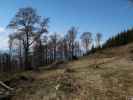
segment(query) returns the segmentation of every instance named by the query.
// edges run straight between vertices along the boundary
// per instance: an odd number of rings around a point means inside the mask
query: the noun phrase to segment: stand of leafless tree
[[[86,50],[86,52],[90,52],[90,47],[92,43],[92,34],[89,32],[84,32],[81,36],[81,43],[78,37],[77,39],[78,32],[78,28],[76,27],[71,27],[68,31],[64,36],[59,36],[61,35],[55,32],[50,35],[47,34],[49,34],[48,30],[49,18],[45,17],[42,17],[38,15],[36,10],[30,7],[25,7],[27,8],[22,8],[18,10],[18,11],[7,27],[8,28],[12,30],[12,32],[9,36],[9,52],[0,54],[0,71],[3,72],[11,72],[19,70],[25,70],[36,69],[41,66],[44,66],[53,62],[63,60],[69,60],[78,59],[78,57],[82,56],[84,50]],[[97,34],[97,39],[98,45],[100,45],[101,35]]]

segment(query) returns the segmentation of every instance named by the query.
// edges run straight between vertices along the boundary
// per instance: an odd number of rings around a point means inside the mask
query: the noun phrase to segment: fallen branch
[[[1,81],[0,80],[0,85],[4,88],[10,91],[13,91],[14,89],[8,86],[4,83]]]

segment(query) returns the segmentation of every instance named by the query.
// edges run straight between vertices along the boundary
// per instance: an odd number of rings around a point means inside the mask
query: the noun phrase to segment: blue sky
[[[80,27],[79,28],[79,36],[82,32],[87,31],[92,32],[94,36],[96,34],[95,33],[99,32],[103,34],[103,39],[105,40],[111,36],[125,29],[131,28],[133,25],[133,7],[129,6],[128,1],[129,0],[1,0],[0,7],[0,48],[4,49],[8,47],[8,34],[6,27],[15,14],[19,8],[30,6],[37,9],[39,15],[43,16],[50,17],[50,21],[49,26],[50,26],[49,31],[52,32],[59,32],[57,33],[62,34],[66,33],[68,29],[72,26]]]

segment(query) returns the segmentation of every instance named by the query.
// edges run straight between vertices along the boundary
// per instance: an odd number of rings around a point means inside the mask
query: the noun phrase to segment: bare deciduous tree
[[[43,36],[43,38],[42,42],[44,46],[44,53],[45,51],[44,59],[45,59],[44,63],[47,64],[48,64],[48,38],[45,34],[45,36]]]
[[[39,38],[43,33],[47,32],[48,25],[49,19],[47,18],[43,18],[43,19],[39,16],[38,15],[35,9],[34,9],[30,7],[26,7],[28,8],[23,8],[19,9],[19,10],[15,16],[11,21],[8,26],[8,27],[17,31],[19,36],[21,33],[22,37],[23,47],[24,48],[23,52],[24,50],[25,61],[25,65],[26,69],[31,69],[29,58],[29,51],[31,46],[37,38]]]
[[[101,33],[97,33],[96,36],[96,45],[99,49],[101,45],[102,34]]]
[[[88,32],[84,32],[81,36],[82,43],[86,50],[86,54],[87,53],[92,42],[92,33]]]
[[[69,47],[69,51],[71,52],[71,57],[73,60],[74,54],[74,45],[75,41],[78,31],[79,30],[75,27],[71,27],[68,31],[67,35],[67,39]]]
[[[56,33],[55,33],[50,36],[51,43],[52,41],[53,54],[53,59],[55,62],[57,55],[57,44],[59,39],[59,35]]]

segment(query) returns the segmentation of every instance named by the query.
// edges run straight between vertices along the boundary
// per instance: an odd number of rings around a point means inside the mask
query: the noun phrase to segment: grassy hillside
[[[50,69],[42,68],[38,71],[23,72],[12,76],[8,79],[7,83],[16,90],[16,94],[12,97],[12,100],[126,100],[127,95],[128,96],[133,96],[133,44],[128,44],[130,45],[123,46],[115,49],[111,48],[101,51],[87,57],[84,57],[79,60],[55,66],[58,69]]]

